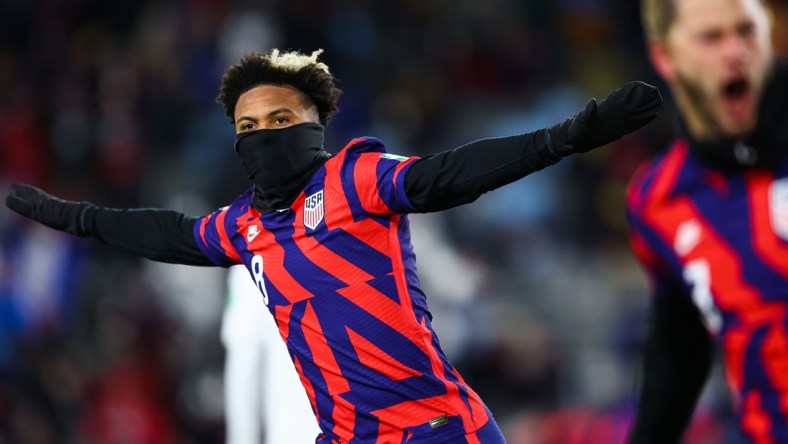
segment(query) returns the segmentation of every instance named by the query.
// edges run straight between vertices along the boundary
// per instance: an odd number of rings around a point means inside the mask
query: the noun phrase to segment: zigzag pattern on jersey
[[[723,327],[720,333],[730,383],[742,408],[740,423],[746,434],[760,442],[788,442],[788,296],[785,291],[788,274],[788,245],[776,236],[768,221],[768,187],[775,175],[765,170],[752,171],[744,175],[723,175],[706,169],[689,155],[686,143],[678,142],[664,159],[650,167],[637,182],[629,197],[629,207],[635,209],[631,217],[636,232],[635,249],[646,264],[661,260],[664,268],[674,270],[673,275],[680,275],[683,265],[698,258],[710,261],[712,270],[711,289],[715,303],[722,313]],[[685,256],[680,259],[671,247],[680,223],[688,220],[698,221],[703,234],[700,243]],[[708,186],[697,186],[699,179]]]

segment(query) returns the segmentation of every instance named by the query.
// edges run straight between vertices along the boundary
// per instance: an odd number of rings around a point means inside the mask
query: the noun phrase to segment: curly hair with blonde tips
[[[295,51],[282,52],[278,49],[273,49],[267,54],[252,52],[246,55],[226,70],[221,80],[220,93],[216,100],[224,107],[227,116],[233,124],[235,108],[239,98],[243,93],[257,86],[268,84],[292,87],[300,92],[314,104],[321,124],[325,126],[338,110],[338,101],[342,92],[336,85],[336,80],[326,64],[317,60],[323,50],[319,49],[308,55]]]

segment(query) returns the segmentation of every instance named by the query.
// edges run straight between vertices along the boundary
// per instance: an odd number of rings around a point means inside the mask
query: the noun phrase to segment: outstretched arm
[[[654,299],[652,312],[643,355],[643,378],[635,423],[629,440],[629,444],[664,444],[677,443],[690,422],[696,404],[711,368],[713,353],[712,341],[701,321],[697,310],[687,297],[677,295],[678,297]]]
[[[50,227],[83,237],[91,236],[103,243],[155,261],[192,265],[213,265],[209,258],[201,251],[196,242],[192,230],[197,219],[175,211],[155,209],[119,209],[101,208],[89,203],[62,200],[34,187],[26,185],[14,184],[6,200],[6,205],[16,212]]]
[[[616,140],[648,123],[658,115],[662,100],[657,88],[641,82],[631,82],[614,91],[602,101],[590,100],[584,110],[560,124],[533,132],[509,137],[485,139],[473,142],[456,149],[425,157],[416,161],[407,172],[404,180],[406,192],[415,208],[423,212],[437,211],[474,201],[483,194],[558,162],[563,157],[571,154],[585,152]]]

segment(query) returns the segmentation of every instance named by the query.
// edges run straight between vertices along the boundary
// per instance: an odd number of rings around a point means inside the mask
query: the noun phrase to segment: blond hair
[[[268,60],[272,67],[288,71],[296,72],[307,66],[312,65],[316,68],[321,70],[330,75],[329,67],[324,63],[317,61],[318,56],[324,52],[323,49],[318,49],[307,55],[297,51],[291,51],[281,52],[278,48],[273,48],[269,54],[261,55],[260,57]]]

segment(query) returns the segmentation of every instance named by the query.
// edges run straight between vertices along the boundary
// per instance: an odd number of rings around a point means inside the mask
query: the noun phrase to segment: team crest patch
[[[321,190],[307,197],[304,203],[304,218],[303,223],[308,228],[314,230],[324,217],[324,207],[323,198],[324,194],[322,188]]]
[[[776,180],[772,183],[769,192],[769,200],[770,216],[771,222],[776,234],[784,240],[788,241],[788,178]]]

